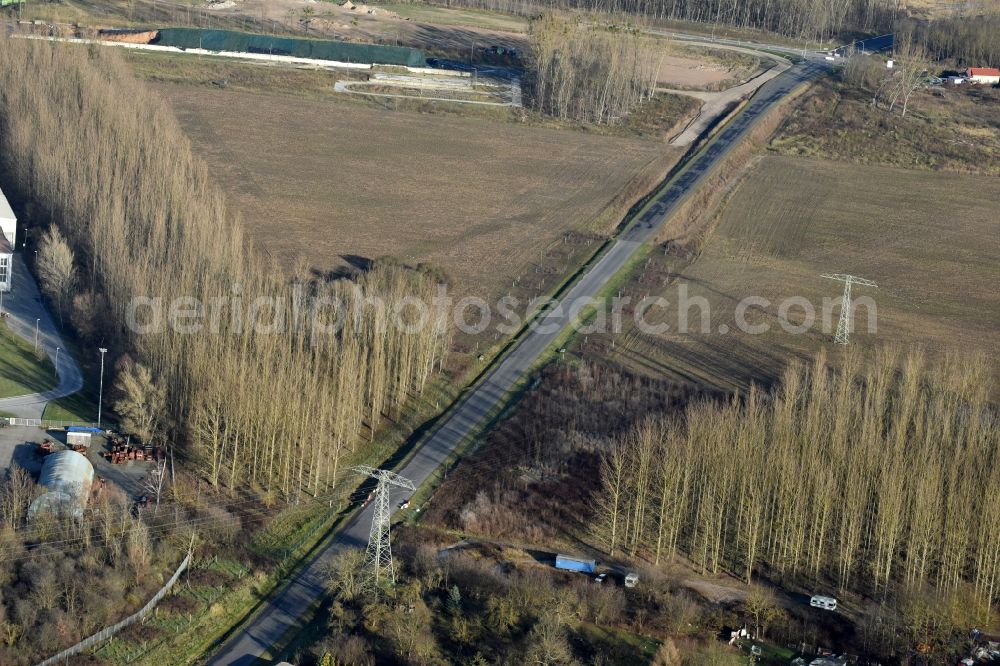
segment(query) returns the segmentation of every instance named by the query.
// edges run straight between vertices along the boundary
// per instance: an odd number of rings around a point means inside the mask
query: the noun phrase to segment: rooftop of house
[[[1000,76],[1000,69],[996,68],[980,67],[972,67],[968,69],[968,76],[982,76],[993,77]]]

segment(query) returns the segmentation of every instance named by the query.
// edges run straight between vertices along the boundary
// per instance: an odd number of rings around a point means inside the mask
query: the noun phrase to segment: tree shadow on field
[[[375,263],[373,259],[357,255],[349,254],[345,254],[340,257],[349,265],[360,272],[367,272],[372,269]]]
[[[311,275],[317,280],[323,282],[333,282],[339,280],[356,278],[361,274],[369,271],[374,266],[375,260],[358,255],[346,254],[340,256],[344,263],[333,267],[328,270],[324,270],[317,268],[311,269]]]

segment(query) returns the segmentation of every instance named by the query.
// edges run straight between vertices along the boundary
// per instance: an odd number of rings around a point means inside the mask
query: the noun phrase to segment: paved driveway
[[[0,399],[0,410],[24,418],[40,418],[48,401],[75,393],[83,387],[82,371],[76,360],[68,351],[53,321],[44,306],[37,286],[19,254],[14,254],[12,291],[3,295],[3,307],[8,325],[13,332],[31,344],[35,343],[35,327],[38,320],[38,344],[55,363],[56,347],[61,348],[56,369],[59,379],[58,386],[48,391]]]

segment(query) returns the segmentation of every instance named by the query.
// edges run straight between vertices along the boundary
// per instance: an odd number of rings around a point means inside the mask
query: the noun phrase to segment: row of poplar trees
[[[929,367],[920,353],[882,352],[866,364],[857,353],[846,352],[840,371],[832,372],[822,353],[811,368],[794,366],[785,373],[781,387],[771,396],[754,389],[742,401],[695,403],[683,414],[649,418],[612,445],[601,464],[603,490],[597,519],[609,550],[662,562],[678,552],[690,558],[704,572],[730,571],[750,580],[759,569],[810,585],[828,583],[880,597],[896,589],[920,589],[929,585],[948,592],[969,584],[986,608],[1000,595],[1000,539],[996,533],[1000,509],[1000,435],[995,408],[989,401],[990,376],[986,364],[964,364],[951,360]]]
[[[625,118],[633,109],[653,95],[663,54],[651,38],[642,36],[638,31],[625,29],[615,30],[589,25],[562,14],[545,14],[530,24],[531,43],[529,89],[532,102],[537,110],[560,119],[597,124],[614,124]]]
[[[97,326],[105,345],[144,364],[166,397],[157,421],[213,484],[250,484],[287,495],[303,489],[314,494],[330,490],[345,456],[372,435],[383,415],[391,414],[423,388],[449,348],[451,331],[444,317],[430,316],[424,326],[395,326],[393,306],[413,297],[429,300],[437,286],[421,273],[395,265],[378,267],[354,281],[320,283],[303,269],[289,280],[288,268],[272,265],[252,243],[169,110],[132,77],[125,62],[109,49],[0,38],[0,158],[9,184],[35,206],[33,219],[53,220],[62,230],[75,253],[78,300],[100,304]],[[135,309],[139,326],[126,325],[135,298],[162,299],[162,311],[179,302],[182,313],[202,312],[203,329],[155,322],[152,307]],[[344,307],[309,308],[313,296],[339,299]],[[417,315],[413,307],[395,308],[408,324]],[[281,219],[258,222],[280,228]],[[247,313],[257,310],[256,327]],[[207,304],[217,305],[210,317]]]

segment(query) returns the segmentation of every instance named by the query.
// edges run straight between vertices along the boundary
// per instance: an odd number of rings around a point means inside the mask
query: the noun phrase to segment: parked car
[[[606,579],[607,577],[607,573],[601,573],[594,578],[594,582],[599,584],[603,583]]]
[[[624,582],[626,587],[631,588],[635,587],[639,581],[639,577],[637,573],[633,572],[629,572],[625,577]]]
[[[408,498],[399,503],[401,504],[397,507],[401,510],[406,509],[410,506],[410,499]]]

